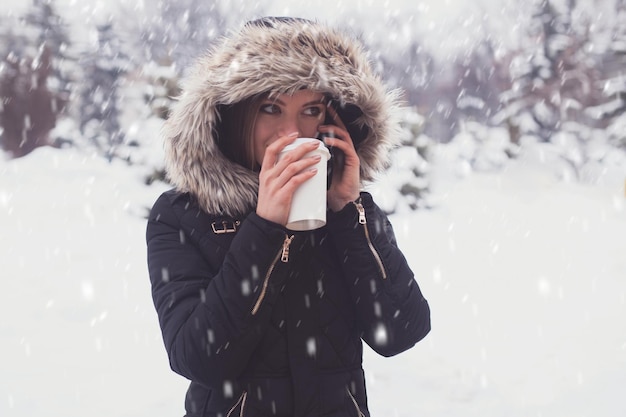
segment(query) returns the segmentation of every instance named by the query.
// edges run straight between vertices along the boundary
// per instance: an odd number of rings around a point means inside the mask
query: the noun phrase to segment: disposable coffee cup
[[[298,231],[314,230],[323,226],[326,224],[326,209],[327,203],[326,198],[327,186],[327,162],[330,158],[330,154],[328,150],[320,140],[313,138],[297,138],[293,143],[285,147],[281,153],[279,159],[286,153],[294,149],[300,145],[310,142],[315,142],[319,143],[318,148],[304,155],[305,158],[317,155],[321,156],[320,162],[306,169],[317,169],[316,175],[301,184],[295,192],[293,197],[286,227],[291,230]]]

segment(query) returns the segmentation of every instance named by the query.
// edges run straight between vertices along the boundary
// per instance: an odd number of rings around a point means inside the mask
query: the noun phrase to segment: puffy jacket
[[[395,94],[385,92],[379,79],[371,73],[360,47],[340,33],[316,23],[295,19],[267,19],[250,24],[199,61],[165,127],[164,134],[168,174],[176,189],[163,194],[153,206],[147,226],[148,263],[153,295],[171,368],[191,381],[185,404],[188,416],[218,417],[241,416],[309,417],[369,416],[362,364],[362,340],[383,356],[391,356],[408,349],[430,331],[430,310],[396,242],[389,220],[366,192],[339,212],[327,212],[327,226],[308,232],[292,232],[255,214],[258,174],[235,164],[222,155],[213,135],[219,120],[219,105],[232,103],[257,93],[308,88],[328,93],[343,104],[339,111],[356,143],[361,165],[361,177],[366,181],[386,165],[386,153],[394,143]],[[278,57],[290,53],[291,60]]]

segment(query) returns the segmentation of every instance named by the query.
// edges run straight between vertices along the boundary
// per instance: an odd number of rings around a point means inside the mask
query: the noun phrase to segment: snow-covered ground
[[[624,191],[625,171],[620,179],[593,186],[564,182],[521,158],[496,173],[472,173],[462,179],[434,181],[435,208],[391,216],[398,239],[432,308],[432,333],[413,349],[393,358],[380,358],[367,349],[365,359],[371,411],[374,417],[456,416],[619,417],[626,415],[626,404],[622,398],[626,381],[626,202]],[[0,161],[0,251],[2,283],[0,301],[0,415],[10,417],[182,416],[186,380],[170,372],[151,299],[145,260],[145,212],[165,185],[143,186],[141,169],[83,156],[78,151],[43,148],[20,160]]]

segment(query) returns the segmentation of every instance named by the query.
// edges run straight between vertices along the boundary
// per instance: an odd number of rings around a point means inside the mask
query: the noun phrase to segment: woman
[[[369,416],[362,365],[362,340],[383,356],[391,356],[410,348],[430,331],[430,309],[397,245],[389,221],[367,193],[360,192],[361,185],[385,167],[388,153],[397,135],[395,95],[386,92],[379,78],[372,73],[361,46],[340,32],[309,20],[290,18],[265,18],[249,23],[198,61],[164,129],[167,171],[175,189],[163,194],[153,206],[147,228],[148,262],[154,300],[172,370],[191,380],[185,403],[187,416],[328,416]],[[324,141],[333,151],[326,226],[313,231],[293,232],[285,227],[294,190],[314,175],[315,157],[301,158],[313,148],[302,144],[278,161],[278,153],[297,137],[314,137],[317,133],[330,135]]]

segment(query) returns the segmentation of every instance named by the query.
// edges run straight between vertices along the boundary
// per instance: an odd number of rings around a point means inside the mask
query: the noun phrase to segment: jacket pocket
[[[351,404],[356,413],[355,415],[358,417],[365,417],[365,415],[361,410],[358,403],[348,387],[346,387],[346,392]]]
[[[237,401],[228,412],[226,416],[227,417],[244,417],[244,412],[246,403],[247,395],[247,391],[244,391]],[[239,410],[239,412],[238,413],[235,411]]]

